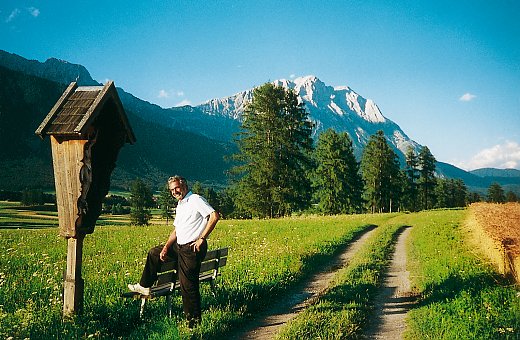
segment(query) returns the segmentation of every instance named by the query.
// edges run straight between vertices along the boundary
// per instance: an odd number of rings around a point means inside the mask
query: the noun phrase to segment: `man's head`
[[[180,176],[175,175],[177,176],[170,177],[168,180],[168,187],[172,196],[178,200],[180,200],[185,197],[185,196],[188,192],[188,185],[186,179]]]

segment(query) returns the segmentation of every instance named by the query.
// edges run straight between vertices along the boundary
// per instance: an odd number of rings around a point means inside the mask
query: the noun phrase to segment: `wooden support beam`
[[[82,256],[84,235],[79,234],[76,238],[67,238],[67,266],[64,284],[64,293],[63,316],[68,317],[81,313],[83,308],[84,286],[84,282],[81,276],[82,262]]]

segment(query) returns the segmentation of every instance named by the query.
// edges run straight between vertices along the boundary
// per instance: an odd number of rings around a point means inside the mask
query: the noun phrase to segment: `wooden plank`
[[[75,222],[78,216],[78,210],[77,201],[81,194],[81,185],[79,176],[81,167],[86,140],[66,140],[59,143],[55,137],[51,135],[51,141],[53,160],[53,165],[55,178],[56,194],[60,231],[60,235],[64,237],[76,237]]]
[[[200,273],[201,273],[219,268],[225,266],[227,262],[227,258],[222,258],[218,261],[214,260],[206,261],[202,263]]]
[[[72,82],[67,88],[60,98],[55,104],[51,110],[35,132],[38,135],[42,138],[45,136],[45,129],[66,101],[67,98],[74,93],[74,91],[77,87],[77,82]]]
[[[208,251],[205,257],[204,261],[214,259],[218,257],[224,257],[228,255],[228,248],[219,248],[221,249],[217,249],[209,251]]]
[[[66,317],[79,313],[83,309],[84,287],[84,282],[81,276],[82,262],[83,236],[76,238],[67,238],[67,266],[64,287],[64,295],[63,315]]]

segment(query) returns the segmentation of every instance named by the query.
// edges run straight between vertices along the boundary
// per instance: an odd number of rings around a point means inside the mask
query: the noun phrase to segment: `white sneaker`
[[[150,295],[150,288],[147,288],[143,287],[138,283],[136,284],[128,284],[128,287],[130,291],[140,293],[138,294],[145,295]]]

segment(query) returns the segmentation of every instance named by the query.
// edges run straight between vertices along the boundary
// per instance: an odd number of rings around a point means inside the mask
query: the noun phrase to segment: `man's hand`
[[[199,238],[190,245],[192,248],[194,252],[199,252],[200,250],[201,245],[203,244],[204,240],[203,238]]]
[[[164,262],[165,260],[165,256],[166,258],[167,252],[168,250],[166,246],[164,246],[160,253],[160,260]]]

